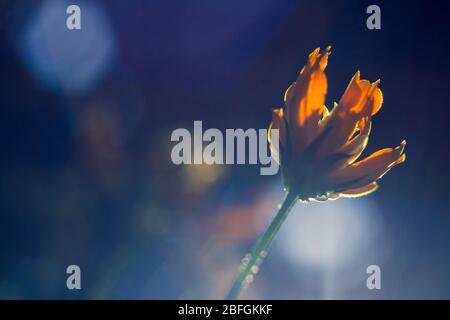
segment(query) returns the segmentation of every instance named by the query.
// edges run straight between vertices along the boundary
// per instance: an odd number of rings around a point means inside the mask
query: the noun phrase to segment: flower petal
[[[372,116],[376,114],[381,108],[383,101],[383,95],[381,89],[380,89],[377,87],[372,94],[373,104],[371,108],[371,114]],[[379,79],[378,82],[376,83],[379,83]]]
[[[354,198],[364,196],[369,194],[377,190],[379,186],[378,186],[377,182],[373,182],[363,187],[362,187],[351,189],[349,189],[343,192],[339,193],[340,198],[341,197],[350,198]]]
[[[370,89],[371,89],[371,83],[367,80],[360,80],[360,71],[358,70],[355,74],[351,80],[339,102],[339,106],[345,110],[349,110],[355,113],[361,112],[366,102],[366,99]]]
[[[301,71],[295,83],[290,86],[285,95],[285,99],[287,118],[290,129],[292,133],[292,140],[295,147],[294,153],[299,154],[307,144],[311,142],[317,133],[318,129],[318,122],[322,119],[324,103],[327,90],[327,80],[324,71],[325,70],[330,52],[330,48],[327,48],[325,52],[321,53],[319,47],[309,55],[308,62]]]
[[[270,146],[271,154],[277,163],[280,164],[280,143],[282,146],[286,146],[286,124],[284,116],[284,110],[281,108],[272,110],[272,121],[269,127],[268,136],[268,141]],[[279,130],[278,140],[279,138],[279,143],[277,144],[272,143],[273,139],[272,131],[274,128]]]
[[[328,126],[332,128],[330,134],[319,150],[319,155],[325,155],[336,152],[350,141],[355,131],[355,130],[363,118],[369,117],[376,113],[380,109],[383,100],[381,91],[377,86],[379,82],[370,83],[368,80],[360,80],[359,70],[353,77],[339,103],[335,105],[329,116],[321,124],[321,130],[325,130]]]
[[[395,148],[388,148],[380,150],[376,152],[364,159],[332,173],[329,178],[329,183],[339,192],[344,191],[339,189],[339,185],[346,185],[346,189],[350,189],[359,188],[378,180],[394,166],[405,161],[404,149],[407,141],[403,141],[400,145]],[[348,185],[350,181],[354,181],[354,183]]]
[[[369,117],[364,117],[358,122],[357,127],[357,135],[340,148],[339,152],[342,153],[348,154],[349,156],[341,166],[346,166],[351,164],[358,159],[366,147],[369,139],[369,135],[371,130],[371,122]]]

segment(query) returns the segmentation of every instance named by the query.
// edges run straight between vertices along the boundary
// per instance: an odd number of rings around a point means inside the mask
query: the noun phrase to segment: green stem
[[[281,226],[285,220],[291,209],[297,200],[297,196],[291,193],[288,193],[276,215],[261,237],[258,239],[249,256],[244,257],[239,268],[239,272],[227,296],[227,299],[237,299],[241,293],[253,279],[253,275],[257,270],[263,259],[267,253],[267,250]]]

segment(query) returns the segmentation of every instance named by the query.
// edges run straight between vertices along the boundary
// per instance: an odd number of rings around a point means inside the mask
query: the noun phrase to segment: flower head
[[[324,104],[327,90],[327,79],[324,72],[330,53],[330,46],[323,52],[318,48],[309,55],[308,61],[301,71],[297,79],[287,90],[284,97],[285,108],[274,109],[269,134],[270,144],[273,129],[279,129],[279,144],[271,143],[271,153],[281,166],[284,183],[288,190],[298,195],[300,200],[318,200],[335,199],[341,196],[354,197],[369,194],[378,188],[377,181],[394,166],[405,161],[404,149],[406,141],[394,148],[387,148],[380,150],[361,160],[358,159],[367,145],[371,127],[371,118],[380,110],[384,97],[378,87],[379,80],[372,83],[367,80],[361,80],[359,71],[354,75],[340,101],[329,111]]]

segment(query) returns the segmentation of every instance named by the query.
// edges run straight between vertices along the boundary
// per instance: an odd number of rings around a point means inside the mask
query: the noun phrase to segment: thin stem
[[[292,193],[288,193],[280,208],[272,221],[260,238],[257,241],[250,254],[243,259],[239,268],[239,272],[227,296],[227,299],[237,299],[241,293],[253,279],[253,275],[258,269],[263,259],[267,253],[267,250],[281,226],[285,220],[291,209],[297,200],[297,196]]]

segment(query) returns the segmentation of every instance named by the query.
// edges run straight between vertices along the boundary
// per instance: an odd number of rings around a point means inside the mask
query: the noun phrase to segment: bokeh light
[[[111,65],[115,56],[115,40],[108,20],[103,9],[97,4],[93,2],[82,2],[81,21],[81,30],[70,30],[66,28],[66,20],[68,16],[66,9],[70,2],[66,1],[46,0],[32,13],[17,39],[19,52],[24,62],[30,70],[38,85],[52,91],[68,94],[81,93],[93,88]]]
[[[339,201],[328,201],[324,203],[311,202],[307,204],[299,204],[294,207],[280,235],[280,239],[277,243],[287,260],[300,266],[305,265],[321,268],[336,269],[342,267],[351,262],[367,250],[371,250],[380,231],[382,220],[376,208],[370,199],[363,198],[361,199],[339,199]]]

